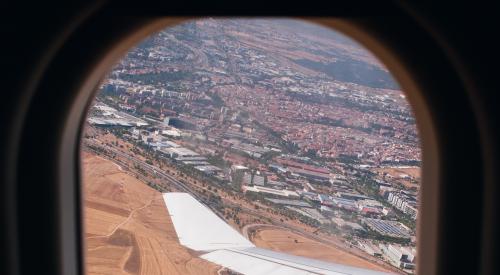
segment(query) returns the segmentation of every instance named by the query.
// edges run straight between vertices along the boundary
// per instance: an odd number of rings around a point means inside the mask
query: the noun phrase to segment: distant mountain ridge
[[[321,26],[296,20],[280,19],[261,19],[257,20],[239,19],[210,19],[210,24],[195,24],[199,22],[208,22],[208,19],[202,19],[170,28],[161,33],[166,34],[178,34],[182,32],[182,36],[176,35],[177,40],[200,50],[210,53],[210,47],[207,41],[210,37],[199,35],[210,33],[230,37],[238,41],[238,37],[227,31],[227,26],[237,27],[238,31],[249,36],[262,34],[255,32],[263,26],[278,32],[285,37],[291,37],[287,47],[312,53],[332,60],[332,62],[324,63],[304,58],[292,60],[293,62],[303,67],[323,73],[337,81],[353,83],[367,87],[400,90],[399,86],[392,76],[382,65],[378,66],[376,62],[369,63],[355,55],[362,52],[366,56],[366,51],[361,45],[350,38],[340,33]],[[139,50],[148,52],[150,48],[160,45],[167,47],[172,47],[167,45],[170,40],[165,36],[155,35],[146,39],[137,46]],[[321,44],[324,50],[302,47],[295,41],[301,41],[306,44],[315,45]],[[331,45],[324,46],[327,40],[332,41]],[[273,42],[273,37],[269,37],[268,41]],[[176,45],[179,50],[184,46]],[[370,55],[369,58],[377,59]],[[316,41],[315,37],[321,40]],[[283,51],[288,50],[283,47]]]
[[[376,88],[399,90],[399,86],[389,73],[373,65],[361,62],[361,61],[350,59],[339,59],[334,62],[326,64],[320,62],[316,62],[306,59],[301,59],[293,61],[300,65],[307,68],[325,73],[336,80],[344,82],[349,82],[369,87]]]

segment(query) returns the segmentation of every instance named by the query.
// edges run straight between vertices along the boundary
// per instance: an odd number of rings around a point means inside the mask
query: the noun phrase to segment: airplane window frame
[[[325,26],[341,33],[355,40],[369,50],[382,61],[401,86],[415,114],[422,150],[422,182],[434,185],[438,184],[436,168],[438,164],[438,156],[428,153],[437,151],[432,125],[432,121],[426,107],[418,86],[404,66],[398,62],[394,55],[372,36],[367,33],[354,22],[344,19],[322,18],[303,18],[303,20]],[[89,95],[88,90],[92,91],[86,105],[85,114],[97,91],[96,87],[107,74],[111,67],[135,45],[147,37],[163,29],[183,23],[194,18],[179,18],[171,17],[153,21],[140,28],[137,32],[133,33],[124,40],[117,44],[115,48],[106,55],[96,67],[79,93],[79,95]],[[437,192],[430,192],[422,183],[419,211],[417,222],[417,248],[429,251],[437,251],[437,247],[427,248],[418,240],[422,238],[430,239],[429,233],[436,230],[437,218],[434,211],[428,211],[437,207]],[[417,270],[418,274],[428,274],[420,267],[422,260],[426,261],[425,266],[431,266],[430,261],[436,258],[432,253],[427,253],[428,259],[418,256]],[[422,216],[426,216],[426,223],[422,224]],[[427,242],[432,245],[437,242]],[[85,101],[82,97],[81,101]]]
[[[58,188],[58,193],[52,197],[61,219],[54,230],[61,235],[53,238],[61,241],[54,252],[59,254],[63,265],[55,267],[60,273],[71,274],[83,273],[84,268],[83,257],[80,183],[79,144],[86,112],[100,80],[114,62],[139,40],[155,31],[180,21],[176,19],[141,18],[136,20],[125,18],[103,28],[98,34],[91,31],[102,26],[103,18],[85,26],[76,37],[71,37],[49,68],[40,90],[55,88],[54,94],[61,96],[61,101],[68,104],[52,115],[55,120],[51,122],[56,138],[51,143],[57,150],[57,168],[46,175],[55,179],[54,186]],[[454,162],[445,156],[451,148],[445,146],[443,132],[449,117],[442,118],[434,111],[445,103],[433,98],[432,92],[437,92],[444,87],[444,83],[460,90],[460,82],[449,62],[439,65],[437,60],[429,60],[433,65],[451,67],[448,78],[438,83],[431,83],[432,78],[426,73],[423,64],[411,56],[420,52],[440,54],[439,48],[431,41],[422,42],[429,48],[408,52],[410,47],[398,46],[387,22],[354,19],[342,20],[333,23],[325,19],[311,19],[311,21],[334,27],[359,41],[378,56],[393,73],[407,95],[415,113],[422,143],[424,168],[423,169],[421,198],[422,204],[419,218],[418,239],[419,254],[417,268],[418,274],[442,274],[441,270],[449,272],[452,261],[448,256],[443,256],[445,245],[452,241],[443,230],[453,217],[447,218],[443,217],[453,200],[440,201],[444,191],[450,191],[450,181],[453,177],[447,178],[452,168],[445,161]],[[43,99],[37,98],[32,103],[33,107],[27,117],[41,113]],[[74,63],[66,74],[68,78],[61,80],[61,69],[75,61],[80,61],[78,69]],[[474,138],[475,133],[471,133],[471,151],[479,147]],[[80,52],[82,44],[88,46],[78,60],[74,60],[75,54]],[[474,130],[469,121],[464,121],[464,127]],[[30,129],[24,133],[23,140],[29,140]],[[396,32],[401,40],[404,34]],[[464,112],[470,112],[465,103]],[[28,147],[22,150],[27,155]],[[402,45],[408,46],[410,40]],[[460,98],[465,97],[461,94],[457,94]]]

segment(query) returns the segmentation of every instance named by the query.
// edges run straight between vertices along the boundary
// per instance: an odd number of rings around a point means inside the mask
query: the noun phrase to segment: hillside
[[[120,167],[109,161],[88,153],[83,153],[83,174],[86,260],[86,274],[215,274],[221,268],[191,254],[187,249],[180,245],[161,194],[120,169]]]

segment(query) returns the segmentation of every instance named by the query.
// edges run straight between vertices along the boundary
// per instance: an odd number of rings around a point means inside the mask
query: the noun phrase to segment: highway
[[[213,208],[207,199],[199,195],[187,185],[159,168],[149,164],[133,156],[109,146],[101,144],[90,139],[84,139],[83,147],[95,153],[103,153],[93,148],[99,148],[105,152],[113,154],[129,161],[141,168],[152,177],[160,178],[173,186],[179,190],[190,194],[201,203],[210,209],[223,220],[225,219],[217,210]],[[270,221],[271,225],[267,225],[268,226],[273,226],[291,231],[310,239],[333,246],[347,251],[358,256],[375,263],[380,264],[395,271],[392,267],[375,259],[366,256],[363,252],[355,250],[341,243],[326,239],[312,233],[293,226],[288,225],[282,222],[278,219],[263,215],[260,211],[227,200],[223,200],[224,205],[233,208],[238,207],[243,212],[260,218],[267,221]],[[103,156],[110,160],[117,163],[125,168],[129,167],[129,164],[115,157],[114,158],[108,155]],[[264,224],[251,224],[243,228],[243,235],[248,239],[248,229],[251,227],[267,226]],[[128,170],[140,177],[143,181],[147,182],[148,178],[141,174]]]
[[[191,194],[194,196],[193,192],[183,183],[176,179],[172,176],[166,173],[162,170],[141,160],[114,148],[109,146],[106,146],[90,140],[85,140],[84,145],[89,149],[96,152],[98,152],[89,146],[93,146],[112,153],[115,155],[128,160],[134,164],[140,167],[150,174],[156,177],[160,177],[166,180],[177,188],[183,191]],[[114,158],[107,156],[105,156],[109,159],[116,162],[120,162],[120,164],[128,166],[128,164]]]
[[[159,177],[183,192],[189,193],[199,201],[208,207],[214,210],[206,199],[200,196],[188,186],[160,169],[143,161],[112,147],[106,146],[90,140],[86,140],[84,144],[87,148],[92,149],[89,145],[97,147],[126,159],[143,169],[152,176]],[[244,212],[260,218],[264,220],[270,220],[272,224],[290,230],[297,232],[319,241],[324,242],[325,240],[311,233],[283,223],[278,219],[263,215],[260,211],[226,200],[223,200],[224,204],[230,207],[239,207]],[[106,156],[110,160],[118,163],[126,167],[128,164],[116,158],[113,158]],[[148,178],[143,177],[144,181]],[[92,150],[96,153],[98,151]],[[340,244],[334,244],[338,246]],[[137,174],[141,176],[143,175]]]
[[[167,182],[167,184],[171,185],[182,192],[190,193],[193,197],[216,213],[219,217],[224,218],[210,206],[210,204],[206,198],[200,196],[187,185],[183,183],[159,168],[149,164],[141,160],[123,152],[112,147],[101,144],[90,139],[85,139],[83,144],[87,149],[92,151],[95,153],[103,153],[94,149],[95,148],[99,148],[105,152],[113,153],[114,155],[127,160],[131,162],[142,169],[151,176],[162,180]],[[108,159],[121,165],[125,168],[127,168],[129,164],[119,159],[104,155]],[[140,177],[144,181],[148,181],[147,177],[138,173],[133,172],[129,170],[129,171]],[[233,206],[237,206],[235,203]]]

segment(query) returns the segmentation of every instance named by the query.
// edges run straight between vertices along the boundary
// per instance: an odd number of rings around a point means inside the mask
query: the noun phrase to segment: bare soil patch
[[[112,162],[88,153],[82,153],[83,174],[85,233],[86,257],[85,258],[87,274],[216,274],[220,267],[202,259],[182,246],[179,242],[161,194],[134,177],[121,170]]]
[[[280,229],[263,228],[257,231],[251,240],[259,247],[266,248],[277,251],[326,261],[380,271],[389,272],[390,271],[374,263],[349,253],[336,247],[327,245],[292,232]]]

